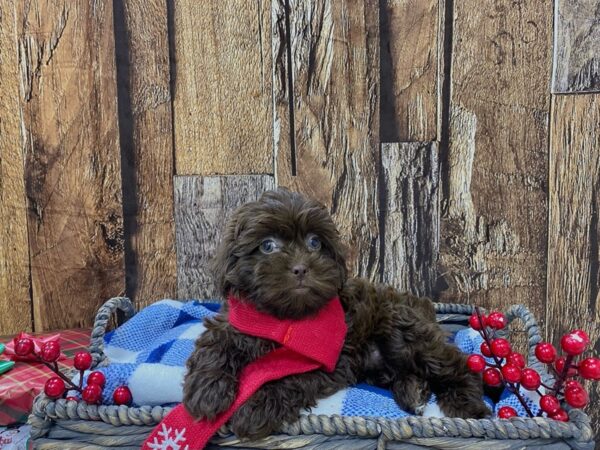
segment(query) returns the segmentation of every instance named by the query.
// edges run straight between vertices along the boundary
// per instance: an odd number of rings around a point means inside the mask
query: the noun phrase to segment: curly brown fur
[[[404,408],[417,412],[422,410],[430,392],[437,394],[439,407],[449,417],[480,418],[490,414],[482,399],[481,379],[467,370],[465,356],[455,347],[446,342],[446,336],[435,321],[435,311],[430,300],[400,293],[390,287],[375,285],[364,279],[347,278],[344,249],[335,226],[325,207],[296,193],[280,189],[265,193],[258,201],[245,204],[235,212],[228,223],[214,262],[217,284],[224,297],[231,293],[253,301],[257,309],[280,318],[301,318],[315,313],[334,295],[339,295],[345,310],[348,330],[343,350],[334,372],[315,371],[267,383],[234,414],[230,421],[231,428],[239,437],[263,437],[280,428],[283,423],[294,421],[303,408],[314,406],[319,398],[325,397],[344,387],[362,380],[391,389],[397,402]],[[184,405],[194,417],[211,419],[229,407],[234,399],[239,373],[245,365],[275,348],[273,342],[242,334],[228,324],[226,305],[220,315],[206,322],[207,330],[197,341],[195,350],[188,361],[188,371],[184,384]],[[271,247],[269,239],[276,243],[276,251],[265,254]],[[320,241],[320,248],[316,249],[314,236]]]

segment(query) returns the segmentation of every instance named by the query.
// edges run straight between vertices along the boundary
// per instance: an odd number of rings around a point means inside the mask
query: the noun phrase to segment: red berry
[[[586,406],[589,401],[589,397],[585,389],[574,386],[565,390],[565,399],[567,403],[571,406],[575,408],[582,408]]]
[[[106,379],[104,374],[103,373],[98,371],[94,371],[89,374],[87,380],[87,384],[95,384],[101,386],[99,387],[104,387]]]
[[[99,385],[93,384],[89,384],[82,390],[82,398],[86,403],[92,404],[99,403],[101,399],[102,393],[102,389]]]
[[[530,390],[534,390],[538,389],[541,384],[541,380],[540,376],[536,370],[529,368],[527,368],[522,371],[521,380],[521,384],[525,389]]]
[[[552,363],[556,359],[557,353],[556,349],[551,343],[545,342],[541,342],[536,345],[535,349],[535,353],[536,357],[540,362],[547,363]]]
[[[481,347],[480,345],[480,350],[483,355],[487,357],[492,357],[492,354],[489,345],[486,343],[488,342],[482,342]]]
[[[545,395],[540,398],[539,404],[541,409],[545,412],[550,415],[554,414],[560,410],[560,402],[555,396],[551,395]]]
[[[486,326],[486,316],[482,313],[480,313],[481,319],[481,321],[476,312],[475,312],[470,316],[469,321],[469,323],[471,327],[475,330],[480,330],[484,327]]]
[[[43,344],[40,351],[40,356],[43,361],[48,362],[54,362],[59,359],[60,353],[60,345],[58,341],[50,341]]]
[[[14,342],[14,353],[19,356],[26,356],[32,353],[34,349],[34,344],[32,340],[28,338],[15,338],[13,342]]]
[[[574,380],[568,380],[565,384],[565,388],[579,388],[584,389],[583,387],[578,381]]]
[[[65,384],[63,380],[59,377],[52,377],[46,381],[45,385],[44,390],[45,395],[51,398],[59,398],[64,394],[65,390]]]
[[[69,396],[65,398],[67,399],[65,400],[69,401],[73,401],[78,402],[79,400],[79,398],[73,396]]]
[[[587,333],[584,331],[580,329],[576,329],[576,330],[571,331],[571,333],[577,335],[583,339],[587,346],[590,342],[590,339]]]
[[[563,409],[559,409],[557,412],[549,416],[553,419],[558,421],[567,422],[569,418],[568,419],[568,414]]]
[[[559,357],[555,362],[555,368],[560,375],[563,371],[566,363],[566,359],[563,357]],[[566,377],[572,377],[576,375],[578,370],[574,367],[569,367]]]
[[[514,408],[513,408],[509,406],[504,406],[500,408],[499,409],[497,413],[498,417],[502,419],[508,419],[512,417],[516,417],[517,413]]]
[[[484,370],[483,375],[483,379],[484,383],[490,386],[497,386],[501,385],[501,382],[502,378],[499,370],[495,368],[488,368]]]
[[[509,342],[505,339],[501,338],[496,338],[491,343],[491,351],[495,356],[503,358],[508,356],[511,352],[511,347]]]
[[[585,359],[579,363],[578,368],[580,374],[584,379],[595,380],[600,380],[600,359],[591,357]]]
[[[87,403],[99,403],[102,396],[102,388],[96,384],[88,384],[83,390],[81,394],[81,398]]]
[[[508,363],[502,367],[501,371],[504,379],[508,382],[512,383],[516,383],[520,381],[521,375],[521,369],[513,364]]]
[[[582,330],[576,330],[573,332],[571,332],[565,335],[561,338],[561,347],[564,352],[570,355],[578,355],[582,353],[589,342],[589,338],[586,339],[587,335],[582,336]]]
[[[129,405],[132,400],[132,396],[131,392],[127,386],[121,386],[116,388],[113,394],[113,399],[115,404],[120,405]]]
[[[526,361],[523,355],[519,353],[515,352],[508,354],[507,361],[507,363],[510,363],[520,368],[525,368],[526,364]]]
[[[502,313],[498,312],[494,312],[490,313],[486,320],[488,326],[494,329],[498,330],[502,329],[506,327],[507,323],[506,317]]]
[[[481,355],[475,354],[471,354],[467,359],[467,365],[470,371],[478,373],[481,372],[485,369],[486,365],[486,363],[484,359]]]
[[[75,353],[74,360],[74,367],[79,370],[87,370],[91,367],[92,361],[92,357],[90,353],[85,351]]]

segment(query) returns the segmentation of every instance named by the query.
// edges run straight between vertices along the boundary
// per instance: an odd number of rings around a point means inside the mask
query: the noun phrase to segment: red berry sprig
[[[590,342],[587,333],[579,329],[571,331],[561,338],[561,348],[566,356],[559,356],[557,350],[551,343],[541,342],[535,346],[535,356],[539,361],[548,365],[555,375],[555,382],[553,386],[544,385],[538,371],[527,367],[524,356],[512,350],[509,342],[505,339],[496,337],[494,331],[504,329],[507,324],[505,316],[499,312],[491,312],[487,317],[476,308],[469,320],[470,326],[479,332],[484,340],[480,347],[481,353],[488,358],[493,358],[494,363],[488,363],[481,355],[475,354],[468,356],[467,365],[471,371],[482,374],[483,382],[491,386],[504,386],[516,396],[529,416],[533,416],[518,388],[536,391],[540,396],[540,415],[545,412],[550,418],[560,421],[568,421],[568,415],[561,405],[562,401],[575,408],[584,408],[589,402],[589,396],[582,384],[572,378],[578,375],[584,379],[596,381],[600,379],[600,359],[592,357],[585,358],[578,363],[574,360],[583,353]],[[507,419],[516,416],[516,411],[510,407],[503,407],[498,410],[498,417]],[[547,390],[546,395],[540,391],[541,385]]]
[[[480,347],[481,353],[488,358],[493,358],[494,363],[488,363],[479,355],[471,355],[466,362],[472,372],[482,372],[483,382],[489,386],[498,387],[503,385],[516,396],[530,417],[534,416],[524,399],[519,390],[520,385],[528,389],[536,390],[541,382],[540,376],[532,369],[526,368],[526,362],[523,355],[513,351],[509,341],[495,336],[495,331],[504,329],[507,325],[507,319],[502,313],[495,311],[486,316],[480,312],[479,308],[475,308],[474,312],[469,319],[469,323],[472,328],[478,331],[484,340]],[[505,406],[500,408],[497,413],[499,418],[507,419],[518,415],[512,407]],[[483,367],[480,366],[483,360]]]
[[[557,403],[561,399],[573,408],[584,408],[589,402],[589,396],[584,387],[578,381],[571,379],[578,375],[584,379],[597,381],[600,377],[600,359],[592,357],[585,358],[577,364],[575,359],[583,353],[590,342],[588,335],[582,330],[577,329],[565,334],[560,340],[561,348],[566,355],[558,357],[556,349],[549,343],[539,343],[535,349],[536,357],[542,362],[548,364],[549,368],[554,371],[556,380],[554,384],[550,389],[552,393],[550,395],[557,399]],[[561,410],[554,413],[543,408],[551,417],[561,420],[567,415]]]
[[[75,354],[73,362],[74,368],[80,371],[79,384],[77,385],[61,372],[57,364],[61,351],[59,341],[45,342],[37,353],[32,338],[18,336],[14,340],[14,351],[17,356],[25,357],[31,355],[38,361],[45,365],[57,375],[47,379],[44,388],[44,394],[50,398],[55,399],[62,398],[68,390],[74,390],[78,392],[83,400],[90,404],[97,404],[101,402],[106,379],[102,372],[94,371],[88,375],[86,387],[83,386],[84,372],[91,368],[93,360],[92,355],[86,351],[82,351]],[[131,391],[125,386],[118,386],[113,393],[113,399],[116,405],[129,405],[132,401]],[[67,401],[79,401],[77,397],[68,396]]]

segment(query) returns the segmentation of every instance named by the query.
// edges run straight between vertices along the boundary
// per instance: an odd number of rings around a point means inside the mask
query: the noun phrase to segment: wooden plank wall
[[[16,38],[19,58],[20,96],[18,109],[12,114],[19,114],[23,134],[21,144],[24,161],[34,326],[37,330],[88,325],[91,317],[107,297],[123,292],[124,282],[122,209],[115,73],[112,1],[74,2],[65,0],[53,2],[15,2]]]
[[[311,0],[290,2],[289,21],[289,41],[291,45],[291,93],[292,114],[290,147],[280,145],[276,157],[278,184],[303,192],[329,206],[342,235],[348,241],[350,270],[368,278],[378,279],[381,270],[380,262],[378,206],[379,80],[379,34],[377,1],[352,0],[330,1]]]
[[[24,170],[22,159],[22,140],[20,118],[18,114],[20,98],[17,43],[15,39],[16,34],[15,3],[11,0],[0,4],[0,85],[0,329],[9,332],[20,330],[32,330],[31,300],[30,295],[29,254],[27,231],[27,216]]]
[[[563,333],[575,327],[589,331],[595,353],[600,353],[600,227],[598,217],[600,210],[600,130],[600,66],[600,4],[594,0],[556,0],[555,15],[552,103],[550,124],[548,248],[546,319],[546,337],[557,343]],[[592,429],[597,430],[596,447],[600,447],[600,385],[588,383],[593,407],[588,408],[592,421]]]
[[[115,8],[114,16],[117,69],[117,80],[119,91],[119,125],[121,149],[121,164],[125,242],[126,284],[127,294],[139,308],[153,302],[158,298],[174,297],[176,293],[176,264],[173,201],[173,134],[168,23],[169,19],[166,2],[159,0],[143,1],[119,0],[114,2]]]
[[[476,0],[454,1],[449,89],[449,134],[448,149],[442,166],[444,182],[440,261],[449,286],[441,298],[465,300],[494,307],[504,307],[516,303],[527,303],[539,317],[543,317],[545,297],[545,275],[547,198],[547,170],[549,99],[548,87],[551,73],[552,11],[536,2],[497,1],[490,12]]]
[[[126,292],[139,308],[161,297],[205,297],[215,295],[206,267],[228,214],[238,205],[279,184],[301,191],[327,204],[351,250],[352,272],[444,301],[477,303],[493,309],[524,302],[534,311],[552,341],[571,326],[590,329],[596,350],[600,350],[597,306],[600,288],[598,208],[600,92],[600,11],[597,0],[498,0],[486,8],[478,0],[234,0],[225,2],[181,0],[5,1],[0,4],[0,326],[3,333],[89,324],[95,309],[105,298]],[[593,413],[594,425],[600,429],[599,413]]]

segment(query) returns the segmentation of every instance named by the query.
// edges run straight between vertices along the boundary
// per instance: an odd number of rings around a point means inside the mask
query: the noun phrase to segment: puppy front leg
[[[187,362],[188,371],[184,379],[183,394],[183,403],[190,414],[196,418],[213,420],[217,415],[227,410],[234,401],[237,390],[239,373],[243,367],[253,360],[270,350],[272,345],[261,339],[243,335],[229,325],[227,321],[219,316],[206,322],[207,329],[196,341],[195,349]]]
[[[265,384],[234,413],[229,423],[232,430],[238,437],[257,439],[267,436],[281,429],[283,423],[291,423],[297,420],[301,411],[305,408],[315,406],[319,398],[324,398],[357,381],[353,373],[350,369],[350,358],[342,354],[334,373],[327,373],[319,370],[303,374],[293,375]]]
[[[391,325],[382,339],[384,357],[395,372],[398,381],[402,382],[407,375],[422,381],[436,394],[440,408],[448,417],[481,418],[491,414],[483,400],[483,386],[479,377],[468,370],[466,363],[466,356],[456,347],[446,342],[446,336],[438,325],[432,321],[423,320],[423,315],[402,304],[397,304],[391,312]],[[406,390],[398,390],[396,385],[395,397],[402,406],[410,406],[411,399]]]

